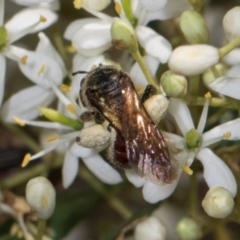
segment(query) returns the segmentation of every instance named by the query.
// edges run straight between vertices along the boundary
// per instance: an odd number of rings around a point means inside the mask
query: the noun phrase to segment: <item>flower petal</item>
[[[103,159],[100,155],[97,154],[93,156],[88,158],[84,158],[83,160],[86,165],[93,173],[98,178],[105,183],[110,184],[117,184],[121,182],[122,180],[122,179],[119,173],[105,161]]]
[[[107,7],[110,3],[112,1],[108,0],[100,0],[102,1],[96,0],[82,0],[82,7],[86,9],[86,10],[97,11],[101,11]]]
[[[90,23],[85,25],[76,31],[76,32],[73,37],[72,42],[73,47],[76,48],[79,53],[84,55],[85,56],[89,57],[98,55],[109,49],[112,45],[111,42],[111,38],[110,31],[111,23],[109,22],[99,20],[97,23]]]
[[[227,77],[223,77],[219,78],[214,81],[209,85],[211,89],[219,93],[236,99],[240,100],[240,95],[239,91],[240,87],[240,76],[239,78]]]
[[[50,10],[46,8],[42,8],[38,7],[39,8],[28,8],[24,9],[13,16],[5,25],[6,29],[8,30],[8,34],[10,43],[11,43],[17,40],[23,36],[29,33],[33,33],[42,30],[46,28],[55,22],[56,22],[58,17],[57,14]],[[40,22],[40,16],[44,17],[47,20],[44,22]]]
[[[207,117],[209,105],[209,99],[206,99],[203,110],[202,109],[201,119],[200,117],[199,123],[197,129],[199,134],[202,134],[206,124]]]
[[[204,177],[210,189],[211,188],[216,186],[220,186],[226,189],[230,192],[234,198],[237,192],[237,184],[235,179],[231,171],[227,165],[217,156],[209,149],[208,148],[204,148],[199,151],[199,152],[196,157],[201,161],[204,167]]]
[[[72,154],[78,157],[83,158],[88,158],[93,156],[99,153],[95,150],[90,148],[85,148],[79,145],[75,142],[72,146],[70,150]]]
[[[148,27],[142,26],[137,26],[136,31],[137,36],[140,43],[147,53],[147,54],[156,58],[162,63],[166,63],[168,60],[170,56],[172,51],[172,47],[170,43],[163,37],[153,30]]]
[[[146,182],[143,188],[143,196],[146,201],[150,203],[155,203],[159,201],[163,200],[170,196],[177,186],[178,180],[175,180],[173,183],[164,185],[162,186],[154,184],[150,182]]]
[[[135,62],[130,71],[130,75],[134,81],[134,83],[136,83],[143,86],[147,86],[148,83],[145,76],[142,71],[138,63],[136,62]],[[143,59],[146,64],[147,65],[150,72],[152,76],[154,76],[156,72],[159,65],[159,61],[155,58],[147,55],[143,57]]]
[[[2,55],[0,55],[0,107],[1,107],[4,94],[5,85],[5,81],[6,65],[6,60],[4,56]]]
[[[131,183],[136,187],[139,188],[137,187],[142,187],[146,181],[145,179],[141,177],[137,174],[136,173],[134,170],[130,169],[125,169],[125,172],[126,176]]]
[[[183,149],[185,148],[184,143],[184,138],[175,134],[163,131],[162,132],[163,134],[172,141],[176,148],[179,149]]]
[[[183,136],[191,129],[195,128],[193,122],[190,112],[187,106],[183,100],[177,99],[172,98],[168,109],[170,113],[174,118],[177,123],[178,126],[183,135]]]
[[[225,57],[222,58],[222,61],[228,65],[239,65],[240,63],[240,48],[236,48],[234,49],[228,53]]]
[[[68,188],[72,183],[77,175],[79,167],[79,159],[75,156],[69,151],[67,151],[67,152],[65,155],[64,161],[62,169],[63,184],[64,188]]]
[[[53,93],[52,92],[38,86],[34,86],[32,87],[26,88],[13,95],[13,96],[4,103],[1,112],[2,117],[4,121],[9,122],[13,122],[12,118],[15,116],[20,117],[18,118],[30,120],[40,115],[39,111],[37,109],[38,107],[43,106],[47,106],[53,101],[55,97]]]
[[[157,11],[166,5],[167,1],[168,0],[160,0],[162,1],[156,0],[140,0],[141,4],[143,5],[145,9],[151,12],[155,12]]]

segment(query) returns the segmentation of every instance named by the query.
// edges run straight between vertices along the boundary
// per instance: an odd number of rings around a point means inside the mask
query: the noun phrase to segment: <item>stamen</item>
[[[27,61],[28,57],[27,55],[26,55],[22,57],[20,61],[23,65],[25,65]]]
[[[63,92],[71,92],[72,90],[72,88],[64,84],[61,84],[60,86],[60,90]]]
[[[68,111],[74,114],[76,114],[76,111],[73,105],[72,104],[68,104],[66,107]]]
[[[225,139],[229,139],[231,136],[231,132],[227,132],[223,134],[223,138]]]
[[[26,122],[21,119],[17,117],[13,117],[13,119],[15,122],[16,123],[22,127],[24,127],[26,123],[24,123]]]
[[[183,171],[189,175],[192,175],[193,174],[193,170],[188,166],[186,165],[181,167]]]
[[[45,22],[48,20],[44,17],[45,16],[40,15],[40,22],[44,23]]]
[[[74,0],[73,3],[73,4],[76,9],[80,9],[82,6],[82,1],[80,0]]]
[[[30,161],[31,155],[29,152],[28,154],[26,154],[22,162],[21,167],[26,167]]]
[[[117,2],[115,5],[115,11],[116,11],[118,15],[120,15],[122,11],[121,5]]]
[[[212,96],[210,92],[207,92],[204,96],[205,98],[210,99]]]
[[[76,49],[71,45],[67,46],[66,47],[66,51],[69,53],[76,53]]]
[[[47,142],[51,142],[54,141],[59,140],[59,136],[57,135],[53,136],[51,136],[46,139]]]
[[[38,77],[40,75],[45,71],[46,67],[46,63],[43,63],[41,66],[41,67],[38,72]]]

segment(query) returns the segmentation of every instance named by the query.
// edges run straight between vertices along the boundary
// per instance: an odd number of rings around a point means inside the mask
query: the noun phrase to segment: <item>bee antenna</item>
[[[78,72],[74,72],[73,71],[72,76],[79,74],[90,73],[86,71],[76,71]]]

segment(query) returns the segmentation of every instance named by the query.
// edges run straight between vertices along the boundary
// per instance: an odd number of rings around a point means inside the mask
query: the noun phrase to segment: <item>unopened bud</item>
[[[131,25],[126,22],[122,20],[118,20],[112,23],[111,29],[112,43],[117,49],[129,51],[131,53],[133,53],[137,51],[138,47],[137,36],[136,38],[135,32]]]
[[[135,240],[163,240],[166,238],[166,234],[167,234],[165,226],[162,223],[158,218],[152,216],[144,220],[138,224],[137,225],[135,228],[134,235]]]
[[[32,179],[27,183],[26,190],[26,199],[32,210],[35,211],[38,218],[44,220],[48,219],[52,214],[55,208],[55,194],[56,196],[55,190],[53,186],[48,179],[47,179],[43,177],[37,177]]]
[[[238,6],[236,6],[228,11],[225,15],[223,19],[223,26],[225,33],[226,37],[228,40],[229,41],[233,40],[235,38],[240,36],[240,7]]]
[[[181,75],[176,74],[170,71],[166,71],[161,77],[160,82],[162,87],[164,91],[168,96],[176,98],[180,98],[186,95],[187,89],[187,81],[185,77]]]
[[[193,219],[185,217],[186,218],[181,219],[177,225],[177,229],[176,229],[178,234],[182,240],[196,240],[200,238],[202,234],[199,226]]]
[[[188,76],[195,75],[202,73],[208,68],[218,63],[219,59],[219,54],[218,49],[210,45],[198,44],[199,45],[183,46],[177,47],[172,53],[169,60],[168,65],[170,69],[171,70],[176,73],[182,75]]]
[[[228,216],[232,212],[234,205],[234,201],[229,191],[226,189],[222,187],[218,187],[218,186],[210,189],[207,193],[203,201],[202,200],[202,205],[204,209],[205,212],[210,216],[216,218],[224,218]]]
[[[201,43],[203,44],[208,42],[209,36],[209,32],[203,17],[198,13],[196,11],[190,10],[186,10],[188,11],[183,12],[180,18],[180,27],[185,37],[185,39],[189,42],[187,43],[196,44]]]

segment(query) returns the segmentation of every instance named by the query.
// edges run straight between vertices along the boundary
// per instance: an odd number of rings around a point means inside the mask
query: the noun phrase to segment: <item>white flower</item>
[[[220,125],[204,133],[203,132],[205,125],[207,116],[208,108],[209,101],[207,99],[197,128],[195,129],[190,113],[188,108],[184,102],[178,99],[172,99],[171,103],[169,107],[169,111],[172,115],[177,123],[179,128],[182,133],[183,137],[177,136],[173,134],[168,134],[174,141],[175,145],[181,152],[176,157],[181,157],[185,158],[186,166],[191,166],[192,163],[195,157],[203,164],[204,170],[203,175],[210,189],[211,188],[217,186],[223,187],[229,191],[233,197],[236,195],[237,189],[237,185],[234,177],[231,171],[226,164],[207,147],[212,144],[218,142],[223,139],[230,140],[236,140],[240,139],[240,134],[238,130],[240,126],[240,119],[233,120]],[[195,136],[196,137],[192,137],[194,132]]]
[[[50,104],[56,97],[52,90],[52,85],[59,86],[63,79],[66,74],[66,71],[62,60],[57,52],[48,39],[43,33],[39,33],[40,40],[36,49],[36,51],[30,51],[20,48],[13,46],[9,46],[5,54],[12,59],[16,60],[19,64],[20,69],[27,78],[36,84],[36,85],[24,89],[15,94],[4,103],[1,112],[3,120],[9,122],[13,122],[12,117],[17,116],[24,119],[31,119],[35,118],[40,115],[36,107],[42,106],[46,106]]]
[[[41,30],[46,28],[52,24],[57,20],[57,15],[53,12],[47,9],[43,8],[32,8],[28,9],[24,9],[16,14],[3,26],[3,20],[4,16],[3,15],[4,11],[0,11],[0,17],[1,35],[5,35],[6,40],[4,44],[0,48],[0,53],[1,51],[0,58],[1,67],[0,82],[0,105],[2,104],[3,94],[4,93],[5,77],[6,61],[5,56],[15,60],[13,57],[14,53],[14,48],[10,45],[14,42],[18,40],[24,36],[30,33],[34,33]],[[4,10],[4,1],[0,1],[0,8]]]

